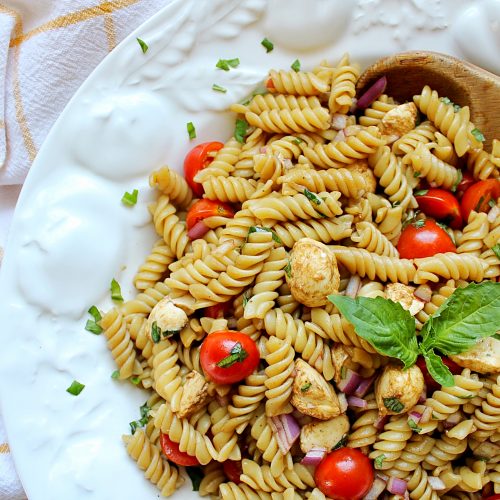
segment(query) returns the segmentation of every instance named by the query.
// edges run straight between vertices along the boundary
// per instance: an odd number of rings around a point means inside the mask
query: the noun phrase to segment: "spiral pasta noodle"
[[[353,103],[353,99],[356,93],[356,83],[360,73],[358,64],[350,64],[349,55],[345,54],[334,69],[328,104],[331,113],[341,113],[345,114],[349,110]]]
[[[151,187],[156,188],[163,194],[169,197],[170,201],[179,208],[187,208],[190,204],[193,198],[193,194],[184,177],[172,170],[167,166],[165,166],[155,171],[150,175],[149,182]]]
[[[311,72],[296,71],[289,71],[279,70],[281,71],[270,70],[269,75],[272,84],[269,89],[273,92],[277,92],[283,94],[289,94],[307,96],[316,95],[328,91],[328,86],[326,82]]]

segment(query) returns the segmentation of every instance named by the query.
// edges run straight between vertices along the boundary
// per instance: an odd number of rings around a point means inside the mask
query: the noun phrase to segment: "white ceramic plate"
[[[2,326],[0,380],[2,409],[18,471],[30,500],[73,499],[154,499],[157,493],[126,453],[120,436],[128,431],[128,421],[135,420],[146,395],[129,384],[114,382],[109,376],[115,368],[102,336],[95,336],[84,330],[88,307],[94,303],[106,311],[110,306],[108,287],[113,276],[121,283],[125,299],[133,296],[132,277],[154,239],[146,207],[152,195],[147,187],[147,173],[165,163],[179,170],[185,153],[198,142],[227,139],[232,133],[234,117],[223,110],[250,93],[270,68],[287,68],[298,57],[305,69],[326,58],[334,63],[347,50],[353,59],[365,65],[380,56],[407,49],[429,49],[455,54],[497,72],[500,67],[500,1],[492,0],[477,1],[469,7],[466,1],[444,0],[245,0],[184,0],[175,2],[152,18],[113,51],[79,90],[50,133],[28,177],[17,208],[1,274],[0,319]],[[226,73],[214,67],[218,59],[240,57],[241,66]],[[139,189],[139,204],[129,209],[120,202],[124,191]],[[78,398],[70,395],[65,390],[75,378],[87,386]],[[191,120],[196,125],[197,139],[189,142],[185,124]],[[276,44],[268,55],[259,42],[266,36]],[[146,54],[142,53],[135,37],[140,37],[150,46]],[[229,89],[225,95],[211,90],[214,82]],[[192,497],[189,481],[178,498]]]

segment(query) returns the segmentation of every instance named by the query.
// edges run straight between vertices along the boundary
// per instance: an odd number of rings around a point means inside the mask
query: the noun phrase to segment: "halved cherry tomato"
[[[248,336],[241,332],[226,330],[215,332],[207,336],[201,346],[200,353],[200,361],[204,372],[209,379],[218,384],[230,384],[238,382],[252,373],[256,368],[259,362],[259,351],[255,342]]]
[[[221,216],[230,218],[234,217],[234,211],[231,206],[225,203],[207,199],[200,199],[193,204],[187,213],[186,220],[187,230],[191,229],[196,223],[208,217],[215,216]]]
[[[204,316],[216,319],[218,318],[227,316],[231,308],[231,301],[226,301],[228,302],[218,303],[212,306],[210,306],[204,309]]]
[[[430,396],[430,394],[436,390],[440,389],[440,384],[433,379],[428,370],[426,365],[425,360],[422,356],[418,356],[416,364],[420,369],[423,375],[427,390],[427,395]],[[442,357],[443,362],[449,369],[452,374],[456,375],[462,373],[462,368],[450,359],[446,357]]]
[[[227,460],[223,462],[223,470],[228,479],[232,482],[237,484],[241,483],[240,477],[243,472],[242,467],[241,461]]]
[[[315,470],[315,481],[318,488],[327,496],[336,500],[359,500],[363,498],[371,487],[374,479],[374,471],[369,458],[357,449],[345,448],[341,448],[328,454],[321,462]]]
[[[487,498],[483,498],[483,500],[500,500],[500,494],[494,494],[494,495],[486,497]]]
[[[178,465],[183,466],[196,466],[201,465],[197,459],[197,458],[179,450],[179,445],[170,439],[167,434],[160,433],[160,444],[163,452],[167,459],[173,462]]]
[[[465,172],[462,172],[462,179],[458,185],[455,193],[458,199],[462,197],[464,193],[470,186],[476,182],[471,172],[467,171],[463,171]]]
[[[194,147],[186,156],[184,162],[184,175],[187,182],[197,197],[201,197],[203,194],[203,190],[202,185],[194,181],[193,179],[197,173],[213,161],[213,155],[209,154],[220,150],[224,145],[223,143],[215,141],[200,144]]]
[[[401,234],[397,247],[401,258],[405,258],[410,259],[414,258],[429,257],[439,253],[452,252],[456,252],[456,248],[447,232],[430,219],[418,220],[407,225]]]
[[[265,84],[265,87],[270,90],[275,90],[275,87],[272,78],[268,78],[268,79]]]
[[[475,183],[468,188],[464,194],[461,201],[461,210],[464,223],[467,223],[470,212],[473,210],[477,212],[487,212],[489,209],[489,203],[492,199],[495,203],[500,196],[500,180],[494,179],[487,179]]]
[[[427,215],[441,221],[446,224],[455,229],[458,229],[462,227],[462,219],[460,211],[460,206],[458,201],[450,192],[443,189],[433,188],[425,190],[419,195],[415,195],[415,198],[421,211]]]

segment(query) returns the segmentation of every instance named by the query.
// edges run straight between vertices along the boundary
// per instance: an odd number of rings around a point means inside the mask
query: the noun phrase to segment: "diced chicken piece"
[[[191,371],[186,377],[177,415],[180,418],[189,417],[203,407],[207,403],[210,398],[208,389],[209,385],[203,376],[196,371]]]
[[[340,283],[340,277],[335,255],[330,250],[327,246],[322,243],[309,238],[303,238],[294,243],[290,261],[290,273],[286,273],[286,279],[290,287],[291,293],[296,300],[309,307],[317,307],[325,305],[328,301],[327,296],[338,292]]]
[[[480,340],[474,347],[460,354],[450,356],[451,359],[460,366],[464,368],[468,368],[479,373],[485,374],[490,373],[496,374],[500,372],[500,341],[492,337],[488,337]]]
[[[334,345],[332,349],[332,360],[335,370],[334,380],[338,384],[342,378],[342,373],[343,369],[350,369],[354,371],[358,368],[358,365],[352,361],[353,351],[352,347],[343,345],[339,342]]]
[[[386,113],[379,123],[379,127],[383,136],[386,136],[389,142],[392,142],[415,128],[416,121],[418,113],[416,106],[413,102],[409,102],[395,107]]]
[[[367,187],[366,192],[373,193],[376,191],[377,181],[374,175],[373,171],[368,165],[366,161],[359,160],[359,161],[347,166],[348,170],[357,172],[361,174],[365,180]]]
[[[417,404],[418,400],[424,389],[424,378],[420,369],[415,365],[405,370],[392,364],[388,364],[384,369],[381,375],[377,380],[375,386],[375,395],[380,415],[391,415],[400,414],[408,411]]]
[[[176,306],[169,297],[165,297],[154,306],[147,320],[146,326],[148,333],[153,340],[154,330],[160,333],[162,338],[170,335],[181,330],[188,323],[188,317],[184,311],[184,310]]]
[[[341,441],[349,431],[349,421],[346,415],[340,415],[327,421],[311,423],[306,425],[301,428],[300,439],[300,446],[303,453],[306,453],[313,448],[325,448],[329,451]]]
[[[413,316],[423,309],[425,303],[414,296],[414,287],[399,283],[391,283],[386,286],[386,297],[394,302],[400,303],[404,310],[408,310],[412,316]]]
[[[340,414],[341,412],[339,401],[334,389],[318,371],[300,358],[295,361],[295,366],[296,374],[294,379],[291,403],[294,407],[302,413],[321,420],[327,420]]]

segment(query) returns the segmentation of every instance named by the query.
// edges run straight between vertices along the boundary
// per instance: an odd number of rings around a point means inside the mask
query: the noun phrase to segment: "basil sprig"
[[[458,288],[425,323],[421,331],[422,339],[419,345],[415,334],[416,328],[415,318],[398,303],[379,297],[374,298],[358,297],[354,299],[340,295],[330,295],[328,298],[353,325],[357,334],[369,342],[379,353],[402,360],[405,369],[413,365],[419,354],[423,355],[430,375],[444,387],[454,386],[453,376],[436,351],[445,356],[459,354],[473,347],[480,339],[496,335],[500,321],[500,284],[488,281],[479,284],[473,283],[464,288]]]

